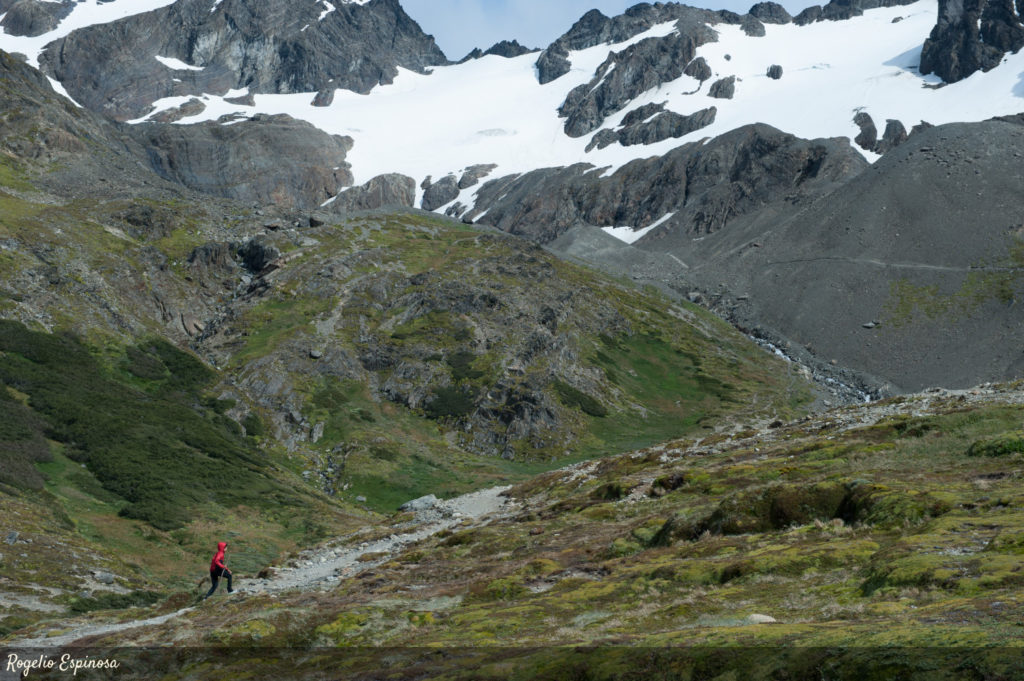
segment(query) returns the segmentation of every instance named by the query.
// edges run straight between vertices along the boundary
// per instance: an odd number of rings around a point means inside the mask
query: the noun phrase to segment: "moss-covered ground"
[[[414,658],[445,678],[552,678],[628,679],[643,670],[670,678],[839,678],[1013,678],[1024,612],[1024,513],[1019,481],[1024,465],[1019,443],[1024,412],[1024,393],[1013,387],[987,394],[933,393],[843,410],[738,437],[678,441],[542,474],[511,490],[520,505],[505,519],[439,534],[346,581],[330,592],[233,601],[225,608],[194,613],[163,632],[140,633],[138,642],[155,642],[167,635],[199,645],[296,646],[319,650],[337,665],[373,668],[384,654],[426,655],[407,648],[437,647],[443,655]],[[350,651],[345,664],[324,649],[338,646]]]

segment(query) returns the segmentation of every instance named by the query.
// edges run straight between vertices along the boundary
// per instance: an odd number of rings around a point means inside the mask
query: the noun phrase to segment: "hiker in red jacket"
[[[216,590],[218,586],[220,577],[226,575],[227,581],[227,592],[232,594],[232,574],[227,568],[224,562],[225,556],[226,542],[220,542],[217,546],[217,551],[212,559],[210,567],[210,574],[212,585],[210,589],[204,597],[204,600],[212,595]]]

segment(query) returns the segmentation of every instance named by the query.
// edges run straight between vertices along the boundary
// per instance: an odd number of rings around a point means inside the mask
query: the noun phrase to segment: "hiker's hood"
[[[227,542],[219,542],[217,546],[219,552],[220,551],[224,551],[227,545]]]

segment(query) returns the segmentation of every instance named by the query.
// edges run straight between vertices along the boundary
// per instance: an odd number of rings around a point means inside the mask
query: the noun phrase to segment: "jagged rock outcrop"
[[[764,24],[756,18],[748,14],[744,16],[740,25],[742,30],[747,36],[754,37],[762,37],[766,35],[766,30]]]
[[[922,49],[920,68],[922,74],[934,73],[947,82],[959,81],[980,70],[987,71],[998,65],[1006,53],[1018,51],[1024,44],[1024,26],[1019,15],[1024,8],[1018,1],[1015,12],[1013,0],[940,0],[937,21]]]
[[[458,185],[458,189],[462,190],[476,185],[482,179],[490,174],[497,166],[494,164],[477,164],[467,168],[459,179]]]
[[[831,0],[828,4],[821,6],[811,6],[805,9],[793,18],[793,22],[798,25],[804,25],[815,22],[827,20],[832,21],[839,21],[862,15],[865,10],[881,7],[889,7],[913,4],[916,0]]]
[[[713,73],[709,65],[703,57],[698,56],[685,67],[683,73],[703,83],[712,77]]]
[[[3,16],[0,26],[8,35],[35,37],[54,30],[65,17],[72,11],[75,3],[71,0],[55,1],[27,0],[15,0],[0,4],[0,12]]]
[[[853,121],[860,128],[860,133],[855,137],[854,142],[862,148],[869,151],[873,151],[877,143],[877,130],[875,125],[871,116],[865,112],[861,111],[855,115]]]
[[[792,17],[786,9],[781,5],[775,2],[760,2],[753,5],[748,12],[749,15],[756,18],[764,23],[775,24],[786,24],[792,22]]]
[[[598,69],[591,81],[572,90],[559,110],[559,115],[566,118],[565,133],[571,137],[580,137],[596,130],[607,116],[620,110],[641,93],[680,77],[686,65],[693,60],[697,44],[692,37],[682,34],[674,34],[663,38],[647,38],[617,53],[612,53]]]
[[[448,63],[443,54],[395,0],[377,0],[367,3],[335,3],[328,11],[323,3],[292,3],[285,0],[224,0],[212,6],[210,0],[181,0],[169,6],[111,23],[80,29],[51,45],[40,59],[44,69],[62,83],[74,99],[83,105],[122,121],[146,115],[152,102],[163,97],[208,93],[223,94],[232,88],[249,89],[250,93],[318,92],[329,86],[365,93],[378,84],[392,82],[399,66],[420,72],[428,66]],[[159,57],[178,59],[195,69],[175,69],[155,59]]]
[[[413,178],[399,174],[385,174],[373,178],[361,186],[348,188],[337,195],[326,208],[334,213],[345,213],[364,210],[373,210],[386,207],[412,207],[415,199],[416,187]]]
[[[876,126],[870,115],[862,111],[855,114],[854,123],[860,128],[860,132],[854,140],[856,144],[867,151],[883,154],[901,144],[908,138],[908,133],[900,120],[888,119],[881,139],[879,139]]]
[[[605,130],[599,131],[585,149],[589,151],[595,147],[601,149],[617,141],[624,146],[651,144],[672,138],[678,138],[712,124],[717,114],[715,107],[707,108],[686,116],[664,109],[664,103],[651,103],[629,112],[623,119],[621,129],[617,131]]]
[[[540,84],[551,82],[569,72],[571,65],[567,57],[570,50],[580,50],[604,43],[618,43],[629,39],[663,22],[677,21],[677,28],[681,34],[691,35],[698,45],[713,41],[717,38],[707,25],[720,23],[739,24],[742,17],[730,11],[715,11],[699,9],[675,3],[641,3],[629,8],[621,15],[610,18],[595,9],[585,14],[563,35],[541,52],[536,65]]]
[[[461,60],[457,63],[463,63],[467,61],[489,55],[494,55],[508,58],[512,58],[535,52],[541,51],[536,48],[529,48],[522,45],[516,40],[502,40],[492,46],[486,50],[482,51],[478,48],[475,48]]]
[[[813,196],[861,172],[868,164],[843,138],[805,141],[762,124],[745,126],[703,143],[688,143],[662,156],[630,162],[608,177],[600,179],[589,164],[537,171],[489,181],[478,192],[478,202],[462,219],[479,221],[542,242],[549,242],[570,227],[579,224],[644,227],[672,212],[674,216],[663,228],[697,236],[718,231],[740,216],[778,201],[794,201],[804,196]]]
[[[143,124],[125,129],[145,148],[148,164],[160,176],[202,192],[249,202],[270,203],[301,209],[315,208],[353,182],[345,157],[352,144],[352,139],[327,134],[308,124],[285,115],[259,116],[229,125],[211,122],[185,126]]]
[[[459,184],[455,176],[450,174],[433,183],[428,184],[424,189],[424,194],[421,203],[421,207],[425,210],[432,211],[452,201],[457,198],[460,192]]]
[[[735,94],[735,88],[736,76],[730,76],[720,79],[714,82],[710,88],[708,95],[713,98],[724,99],[732,99]]]
[[[904,126],[901,121],[893,119],[887,119],[886,126],[881,140],[879,140],[875,148],[876,153],[883,154],[898,146],[907,140],[908,134]]]

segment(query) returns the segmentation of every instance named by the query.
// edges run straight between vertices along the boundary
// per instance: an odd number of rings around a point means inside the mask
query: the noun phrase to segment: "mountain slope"
[[[446,63],[444,55],[404,12],[396,0],[301,4],[247,0],[181,0],[169,6],[112,23],[83,28],[49,45],[40,58],[43,68],[60,81],[75,100],[120,121],[147,115],[154,100],[172,96],[215,93],[230,97],[267,93],[315,92],[327,88],[344,88],[363,93],[394,78],[398,67],[421,71],[427,66]]]

